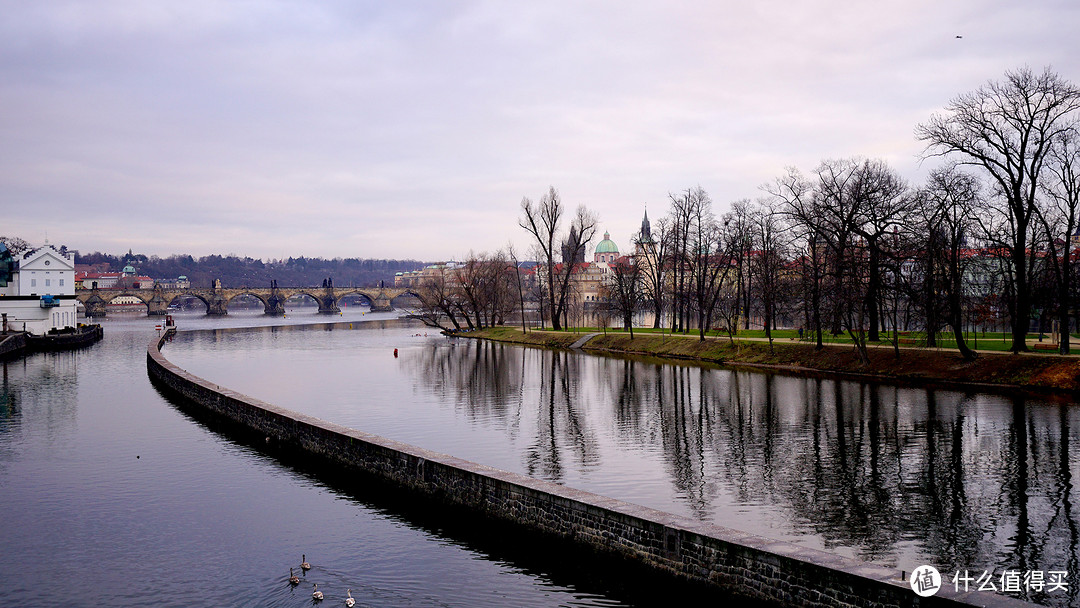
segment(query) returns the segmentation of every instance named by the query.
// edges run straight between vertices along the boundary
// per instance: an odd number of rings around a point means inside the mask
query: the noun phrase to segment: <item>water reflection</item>
[[[111,321],[103,342],[75,353],[37,354],[0,365],[0,547],[20,567],[4,570],[0,606],[37,606],[55,602],[49,591],[73,590],[77,605],[143,606],[149,594],[171,606],[206,605],[208,596],[227,606],[310,606],[310,588],[293,590],[283,580],[305,551],[315,567],[303,577],[326,590],[328,600],[340,602],[349,587],[361,606],[594,606],[639,605],[636,587],[608,597],[606,581],[591,582],[588,564],[561,562],[551,569],[552,555],[508,535],[464,534],[459,535],[446,516],[425,519],[393,511],[400,505],[422,511],[412,499],[391,500],[377,486],[359,483],[355,475],[327,474],[308,458],[285,466],[262,450],[269,449],[261,437],[253,445],[218,435],[172,407],[148,383],[144,352],[155,322],[145,318]],[[343,351],[328,351],[312,358],[310,346],[287,353],[290,368],[307,371],[306,365],[330,365]],[[331,337],[355,338],[359,332],[337,331],[311,330],[304,339]],[[294,375],[285,389],[303,391],[307,402],[317,391]],[[218,346],[251,346],[225,332]],[[233,352],[226,359],[248,368],[251,359]],[[389,348],[378,346],[380,360],[393,364]],[[243,319],[211,319],[207,323],[245,323]],[[277,334],[299,337],[306,332],[281,330]],[[263,380],[268,373],[258,367],[252,375]]]
[[[1078,534],[1074,484],[1080,411],[1072,406],[988,395],[732,371],[709,366],[670,365],[657,360],[605,357],[417,335],[415,328],[387,326],[376,331],[335,331],[263,330],[180,335],[166,354],[184,368],[241,392],[338,423],[471,460],[770,537],[853,556],[909,571],[926,562],[944,571],[1066,570],[1073,574],[1070,591],[1027,598],[1050,604],[1077,604]]]
[[[50,444],[56,446],[77,423],[77,413],[74,403],[78,387],[76,355],[70,352],[59,352],[1,362],[2,378],[0,382],[0,446],[10,446],[11,437],[4,439],[5,435],[16,433],[27,424],[37,427],[38,431]]]
[[[515,438],[523,432],[522,418],[535,417],[534,432],[524,437],[523,467],[529,474],[563,483],[572,467],[587,482],[590,470],[620,467],[620,461],[645,452],[659,458],[677,507],[650,504],[775,537],[810,535],[820,537],[823,547],[909,570],[926,561],[945,571],[1065,570],[1072,575],[1069,593],[1018,595],[1044,603],[1075,604],[1080,583],[1080,524],[1073,510],[1078,414],[1072,406],[987,395],[741,372],[702,366],[672,366],[651,361],[514,348],[493,344],[471,344],[450,348],[428,348],[409,360],[421,382],[476,419],[496,420]],[[749,513],[750,523],[732,520],[731,514]]]

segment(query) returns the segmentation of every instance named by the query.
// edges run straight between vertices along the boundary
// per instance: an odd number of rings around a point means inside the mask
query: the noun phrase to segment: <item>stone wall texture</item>
[[[765,538],[482,465],[355,430],[266,403],[201,379],[170,363],[159,350],[174,329],[151,342],[147,351],[148,374],[188,400],[274,440],[384,478],[391,482],[430,496],[434,502],[447,501],[518,526],[589,546],[613,558],[628,559],[674,577],[700,582],[746,597],[787,606],[825,607],[964,606],[1007,607],[1032,606],[1017,599],[985,592],[955,593],[948,584],[936,597],[918,598],[898,571],[788,543]]]

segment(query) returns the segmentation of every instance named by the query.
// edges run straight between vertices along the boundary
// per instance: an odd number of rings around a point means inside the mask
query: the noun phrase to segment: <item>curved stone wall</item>
[[[745,596],[789,606],[825,607],[966,606],[1014,607],[1032,604],[986,592],[954,593],[948,588],[931,598],[918,598],[897,571],[781,541],[772,540],[486,466],[351,429],[270,404],[217,385],[193,375],[169,362],[159,350],[175,328],[150,343],[147,352],[148,374],[188,400],[277,441],[381,477],[439,500],[457,504],[516,525],[590,546],[602,553],[629,559],[671,575],[709,584]]]

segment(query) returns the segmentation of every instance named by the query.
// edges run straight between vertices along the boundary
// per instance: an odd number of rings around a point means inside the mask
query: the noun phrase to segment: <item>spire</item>
[[[643,243],[652,243],[651,230],[651,226],[647,214],[647,203],[639,235],[639,241]]]

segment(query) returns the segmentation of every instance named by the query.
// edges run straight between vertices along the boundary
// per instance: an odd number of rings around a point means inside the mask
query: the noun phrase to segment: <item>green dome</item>
[[[609,233],[605,231],[604,238],[597,246],[594,253],[618,253],[618,246],[609,237]]]
[[[128,265],[123,268],[122,273],[125,274],[135,274],[135,270],[133,266],[129,265]]]

